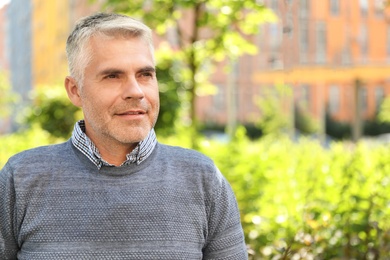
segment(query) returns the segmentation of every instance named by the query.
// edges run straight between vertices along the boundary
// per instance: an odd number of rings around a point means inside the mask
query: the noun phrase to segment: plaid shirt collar
[[[81,120],[75,124],[71,139],[74,146],[81,152],[91,161],[95,164],[99,170],[102,166],[109,166],[113,167],[115,166],[105,161],[101,156],[97,148],[90,139],[85,133],[85,124],[84,120]],[[127,159],[120,165],[127,165],[135,163],[138,165],[148,157],[152,152],[157,143],[157,139],[154,130],[152,129],[146,138],[139,143],[131,153],[127,154]]]

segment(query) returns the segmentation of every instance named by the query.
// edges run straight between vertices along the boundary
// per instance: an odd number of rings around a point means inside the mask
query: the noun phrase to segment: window
[[[359,0],[360,4],[360,10],[361,16],[362,16],[366,17],[368,13],[368,0]]]
[[[384,14],[384,1],[382,0],[374,0],[374,7],[375,15],[380,18],[382,18]]]
[[[213,94],[213,100],[214,106],[217,111],[221,111],[225,109],[225,88],[223,85],[217,84],[217,92],[214,96]]]
[[[340,14],[340,5],[339,0],[330,0],[330,11],[331,15],[336,16]]]
[[[364,24],[361,24],[360,29],[360,45],[361,53],[363,61],[364,61],[367,59],[368,53],[368,31],[367,26],[364,22]]]
[[[169,27],[168,29],[167,27],[167,31],[166,33],[168,41],[169,42],[171,46],[176,47],[180,46],[179,45],[179,40],[177,32],[173,27]]]
[[[382,86],[377,86],[375,89],[375,103],[376,111],[379,111],[381,105],[383,101],[385,96],[384,89]]]
[[[286,19],[283,29],[283,33],[287,35],[290,38],[292,38],[293,26],[293,16],[291,12],[288,12],[286,15]]]
[[[282,40],[282,36],[281,31],[279,28],[279,24],[275,23],[271,23],[270,25],[269,23],[269,33],[270,39],[269,37],[270,46],[272,51],[279,51],[281,46]]]
[[[368,107],[368,92],[366,87],[362,87],[360,90],[360,96],[359,94],[360,100],[360,104],[363,112],[367,111]]]
[[[331,114],[336,113],[339,111],[340,107],[340,91],[338,86],[334,85],[330,86],[328,101],[329,99],[329,110]]]
[[[307,58],[309,50],[309,30],[308,21],[306,20],[300,20],[299,33],[299,59],[300,63],[307,63]]]
[[[243,105],[244,107],[244,111],[247,112],[251,112],[253,109],[254,101],[253,96],[254,98],[253,88],[249,85],[250,86],[246,86],[242,89],[244,89],[244,100],[245,100]],[[239,105],[238,107],[240,107]]]
[[[270,8],[275,12],[279,11],[278,0],[270,0]]]
[[[308,17],[310,9],[309,2],[309,0],[300,0],[300,8],[299,6],[300,13],[300,17],[304,18]]]
[[[352,60],[351,57],[352,57],[350,44],[349,44],[351,41],[349,34],[350,33],[344,33],[344,38],[345,38],[344,42],[345,42],[342,52],[342,57],[341,55],[342,61],[341,59],[342,65],[350,65]]]
[[[300,88],[299,104],[302,108],[309,109],[310,109],[311,104],[310,103],[310,86],[306,84],[302,84]]]
[[[387,26],[386,37],[387,45],[386,43],[387,48],[386,46],[387,52],[387,58],[390,59],[390,26]]]
[[[316,57],[317,63],[325,63],[326,61],[327,38],[326,35],[326,24],[323,22],[318,22],[316,25]]]
[[[299,32],[300,38],[299,36],[300,50],[302,52],[307,52],[308,50],[309,38],[308,25],[308,21],[306,20],[300,20],[300,25]]]
[[[300,62],[302,63],[306,63],[307,61],[307,54],[309,50],[309,35],[308,20],[306,19],[300,19],[299,30],[299,48],[300,54],[299,52]]]

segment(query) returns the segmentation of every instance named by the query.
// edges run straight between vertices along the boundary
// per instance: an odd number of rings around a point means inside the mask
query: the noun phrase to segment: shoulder
[[[172,146],[159,143],[158,149],[159,149],[161,155],[171,162],[175,162],[183,164],[187,166],[210,167],[214,168],[215,167],[214,163],[210,158],[203,154],[197,151],[190,149],[180,147],[176,146]]]
[[[38,147],[26,150],[16,154],[9,158],[6,167],[15,169],[20,168],[24,168],[27,166],[32,167],[36,166],[39,167],[46,164],[51,163],[57,160],[61,156],[63,157],[64,154],[67,154],[67,151],[70,147],[68,141],[63,143],[57,144]]]
[[[226,180],[212,159],[205,155],[197,151],[190,149],[174,146],[165,145],[159,143],[158,148],[158,155],[159,161],[158,165],[172,174],[174,179],[178,180],[183,178],[192,182],[197,182],[202,183],[202,185],[211,189],[217,188],[219,186],[223,185]]]

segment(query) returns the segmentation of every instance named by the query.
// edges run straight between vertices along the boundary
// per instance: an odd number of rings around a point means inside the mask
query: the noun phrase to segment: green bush
[[[7,161],[9,157],[15,154],[24,150],[36,147],[59,142],[65,139],[57,138],[55,137],[48,132],[43,130],[36,123],[27,130],[15,133],[3,135],[0,135],[0,170]]]
[[[385,146],[369,146],[362,143],[356,146],[346,143],[334,143],[328,148],[322,147],[318,142],[303,138],[296,144],[286,137],[270,138],[266,137],[256,141],[248,140],[243,129],[239,129],[235,139],[229,143],[220,143],[204,139],[200,146],[202,151],[213,159],[231,184],[237,198],[241,212],[242,223],[252,259],[388,259],[390,250],[390,225],[388,221],[390,214],[388,189],[390,184],[390,178],[387,174],[390,170],[390,165],[386,163],[389,149]]]
[[[10,85],[8,73],[5,72],[0,70],[0,108],[1,106],[0,113],[0,119],[3,119],[8,117],[11,112],[12,105],[14,105],[18,100],[18,96],[14,93],[11,90],[11,85]]]
[[[302,108],[297,105],[295,105],[294,110],[294,124],[296,129],[300,131],[300,133],[305,134],[309,134],[307,135],[318,133],[319,131],[319,122],[316,120],[314,118],[308,111]]]
[[[42,87],[32,93],[33,95],[33,105],[27,109],[25,118],[24,119],[26,125],[38,124],[41,128],[58,138],[69,138],[73,129],[74,125],[77,120],[82,118],[81,110],[70,102],[68,98],[64,86],[59,86]]]
[[[345,122],[340,122],[333,119],[331,115],[327,112],[326,115],[325,124],[325,128],[326,134],[337,140],[343,140],[350,139],[351,137],[351,126],[349,123]]]

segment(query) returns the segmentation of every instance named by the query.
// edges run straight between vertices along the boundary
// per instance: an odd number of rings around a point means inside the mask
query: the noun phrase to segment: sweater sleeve
[[[17,254],[18,248],[15,233],[14,225],[15,215],[14,211],[15,205],[15,197],[14,184],[11,169],[7,163],[1,171],[0,169],[0,258],[5,260],[10,259],[17,259]]]
[[[222,175],[217,168],[217,179],[213,186],[213,195],[210,202],[210,207],[208,229],[208,234],[206,244],[203,250],[203,259],[211,259],[215,260],[219,259],[230,260],[244,260],[248,258],[243,232],[240,220],[240,215],[235,196],[228,182]]]

